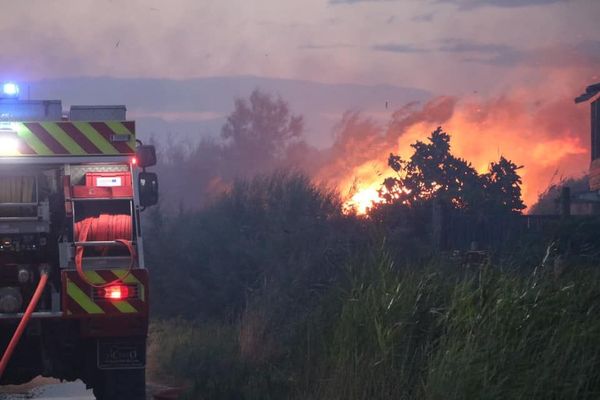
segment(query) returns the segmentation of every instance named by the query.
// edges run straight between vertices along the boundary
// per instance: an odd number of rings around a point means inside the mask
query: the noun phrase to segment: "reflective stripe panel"
[[[106,124],[116,135],[124,136],[128,136],[134,135],[134,132],[132,132],[127,128],[123,122],[117,121],[107,121]],[[135,142],[127,141],[129,142],[125,142],[132,151],[135,151],[136,144]]]
[[[111,303],[121,312],[124,313],[136,313],[137,311],[129,302],[125,301],[115,301]]]
[[[104,314],[103,310],[73,282],[69,281],[67,284],[67,293],[72,299],[76,301],[78,305],[82,307],[87,313],[92,314]]]
[[[95,285],[100,285],[116,279],[119,279],[128,272],[124,270],[103,271],[103,273],[111,273],[113,276],[107,280],[106,280],[99,274],[95,271],[91,270],[85,272],[86,277]],[[126,300],[121,300],[119,301],[110,301],[110,304],[117,308],[120,312],[125,313],[134,313],[138,311]],[[129,283],[138,283],[140,282],[131,275],[128,276],[133,277],[134,281],[135,282],[131,282],[131,279],[126,279],[122,282]]]
[[[64,131],[60,127],[57,123],[49,123],[45,122],[41,123],[42,127],[60,143],[70,154],[79,155],[85,155],[87,154],[79,144]]]
[[[104,269],[100,270],[89,270],[84,272],[87,280],[81,279],[76,271],[63,271],[63,282],[65,290],[64,305],[64,315],[75,318],[87,315],[102,315],[107,316],[121,314],[132,314],[137,313],[147,314],[148,309],[146,293],[147,275],[147,271],[143,269],[134,269],[126,276],[129,270],[123,269]],[[101,285],[119,279],[123,279],[121,283],[137,285],[137,296],[123,300],[96,299],[92,294],[94,290],[86,281],[88,281],[95,285]]]
[[[24,124],[20,123],[15,125],[16,131],[18,135],[25,143],[27,145],[38,155],[53,155],[54,153],[35,135],[24,125]]]
[[[92,127],[89,123],[83,122],[74,122],[74,126],[78,128],[103,154],[118,154],[117,150],[115,149],[113,145]]]
[[[136,146],[135,131],[135,123],[131,121],[109,121],[97,122],[75,121],[58,121],[56,122],[10,122],[10,129],[3,128],[9,132],[15,132],[20,140],[16,156],[33,156],[37,155],[46,156],[61,155],[59,156],[70,155],[79,156],[91,154],[112,155],[134,154]]]

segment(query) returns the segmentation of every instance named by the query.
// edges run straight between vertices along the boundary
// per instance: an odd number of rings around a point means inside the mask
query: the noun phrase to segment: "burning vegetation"
[[[454,208],[467,211],[475,209],[481,212],[519,212],[526,207],[521,199],[521,179],[517,172],[521,167],[501,156],[499,161],[490,163],[488,172],[479,174],[470,163],[451,154],[450,149],[450,136],[438,127],[425,142],[418,141],[410,146],[415,150],[410,159],[403,159],[400,155],[390,154],[388,164],[397,175],[385,178],[380,189],[376,191],[377,197],[373,199],[363,199],[359,197],[361,191],[344,204],[347,212],[365,213],[379,204],[396,204],[411,206],[434,199],[450,205]]]
[[[563,176],[580,176],[587,166],[588,148],[586,110],[576,107],[568,98],[536,101],[532,102],[523,96],[513,95],[485,101],[439,97],[423,105],[409,104],[396,111],[384,126],[370,118],[357,113],[346,114],[336,129],[336,138],[328,154],[332,158],[316,175],[323,180],[333,182],[347,200],[345,204],[346,209],[353,209],[359,214],[364,214],[372,205],[384,203],[399,194],[386,193],[389,189],[389,178],[398,179],[397,173],[403,169],[392,171],[386,162],[390,153],[396,154],[402,161],[410,159],[414,143],[420,142],[438,126],[442,126],[452,135],[452,151],[458,159],[469,160],[471,168],[481,175],[489,173],[490,163],[501,158],[512,161],[523,168],[518,171],[523,180],[521,190],[524,204],[528,207],[534,204],[545,189]],[[435,184],[431,180],[431,187],[422,189],[431,192]]]
[[[573,104],[568,97],[531,99],[520,93],[484,100],[473,97],[461,99],[445,96],[437,97],[423,104],[409,103],[391,113],[386,123],[358,111],[346,112],[334,128],[332,145],[324,149],[318,149],[305,142],[303,118],[293,112],[286,101],[256,89],[248,98],[238,99],[222,130],[220,139],[204,140],[197,145],[163,148],[161,172],[164,177],[163,198],[165,202],[193,209],[205,206],[230,187],[236,178],[247,178],[281,169],[301,170],[312,179],[338,191],[343,199],[345,212],[364,214],[375,205],[392,202],[412,203],[417,198],[425,199],[438,192],[460,192],[463,197],[475,181],[481,187],[492,188],[491,184],[484,181],[516,164],[522,179],[519,185],[523,203],[507,207],[520,211],[535,204],[540,194],[563,176],[580,176],[586,167],[588,156],[586,110]],[[452,152],[439,161],[460,176],[459,182],[452,182],[443,176],[433,177],[419,187],[409,181],[429,172],[420,169],[410,157],[422,157],[421,153],[431,146],[443,152],[440,135],[431,142],[425,138],[440,125],[452,136]],[[475,199],[457,199],[457,206],[464,208]],[[195,182],[191,186],[182,182]]]

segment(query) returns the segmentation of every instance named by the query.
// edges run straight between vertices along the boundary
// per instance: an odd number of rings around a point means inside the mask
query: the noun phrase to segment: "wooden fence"
[[[434,247],[443,250],[461,249],[465,250],[475,246],[479,248],[497,247],[500,245],[518,240],[528,235],[542,234],[555,226],[561,217],[557,215],[482,215],[478,216],[461,214],[450,212],[442,213],[434,211],[432,221],[432,234]]]

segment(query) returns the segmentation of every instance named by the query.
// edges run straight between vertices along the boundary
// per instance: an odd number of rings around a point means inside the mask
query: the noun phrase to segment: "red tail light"
[[[95,299],[114,300],[123,300],[137,297],[137,289],[135,285],[125,285],[120,284],[116,285],[113,285],[102,288],[95,289]]]

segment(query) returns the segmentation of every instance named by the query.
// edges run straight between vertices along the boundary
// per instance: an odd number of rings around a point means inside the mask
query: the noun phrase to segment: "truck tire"
[[[99,376],[93,389],[93,393],[97,400],[146,400],[145,373],[145,369],[130,369],[122,370],[116,369],[111,370],[98,371]]]

